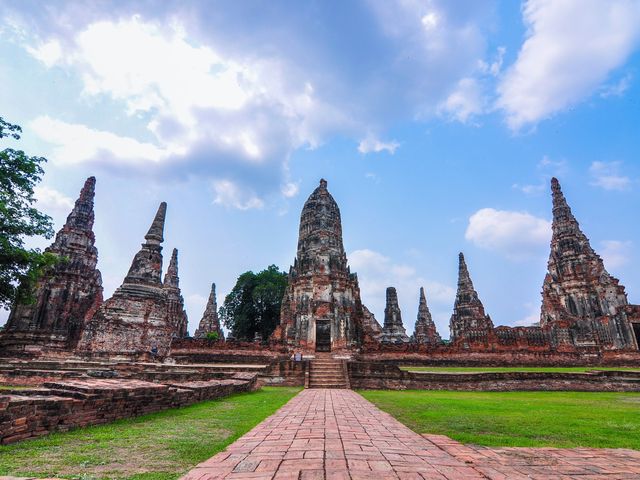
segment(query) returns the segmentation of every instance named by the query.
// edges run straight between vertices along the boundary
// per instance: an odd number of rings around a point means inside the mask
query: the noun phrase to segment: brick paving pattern
[[[629,450],[591,449],[549,449],[468,447],[443,436],[418,435],[353,391],[332,389],[306,389],[281,409],[220,453],[199,465],[184,476],[183,480],[240,479],[422,479],[426,480],[521,479],[633,479],[640,478],[640,452]]]

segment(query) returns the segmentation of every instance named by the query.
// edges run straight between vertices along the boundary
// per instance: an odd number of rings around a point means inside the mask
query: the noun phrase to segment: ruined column
[[[102,281],[100,272],[97,268],[97,252],[93,230],[94,216],[95,177],[89,177],[85,182],[78,198],[63,227],[59,230],[53,243],[44,251],[57,255],[61,261],[45,271],[37,283],[33,296],[33,303],[24,302],[14,305],[3,333],[0,336],[0,347],[6,351],[25,352],[36,352],[50,350],[66,350],[75,348],[85,324],[102,302]]]
[[[386,302],[385,315],[382,333],[380,341],[384,343],[408,343],[410,339],[406,334],[406,331],[402,322],[401,311],[399,307],[397,293],[395,287],[388,287],[386,290]]]
[[[221,328],[218,316],[218,312],[216,294],[216,284],[212,282],[210,293],[206,307],[198,327],[195,332],[194,338],[206,338],[208,333],[218,333],[218,341],[224,341],[224,334]]]
[[[441,337],[438,333],[427,304],[424,290],[421,286],[420,291],[419,305],[416,324],[413,337],[413,341],[419,344],[434,345],[442,343]]]

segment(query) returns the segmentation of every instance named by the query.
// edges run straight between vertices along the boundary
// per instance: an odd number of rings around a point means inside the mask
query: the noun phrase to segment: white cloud
[[[408,334],[412,333],[416,317],[419,295],[419,288],[423,286],[430,306],[450,308],[455,298],[455,289],[449,286],[433,280],[429,280],[419,275],[413,266],[398,263],[378,252],[368,249],[360,249],[352,252],[348,255],[349,263],[352,271],[357,272],[363,301],[381,323],[384,319],[385,297],[386,288],[392,286],[396,288],[403,317],[403,321]],[[446,322],[445,317],[437,319],[439,332],[447,337]]]
[[[233,182],[228,180],[213,181],[213,188],[215,193],[214,204],[218,204],[223,206],[236,208],[240,210],[259,209],[264,207],[264,201],[256,196],[254,192],[243,190],[240,186]]]
[[[34,188],[34,195],[38,203],[38,208],[50,214],[68,214],[72,209],[74,205],[74,201],[69,197],[55,189],[44,185],[40,185],[35,187]]]
[[[299,193],[299,184],[297,183],[292,182],[288,182],[281,187],[281,192],[283,196],[287,198],[291,198],[295,196]]]
[[[629,264],[632,254],[632,247],[633,245],[631,241],[606,240],[601,242],[602,249],[600,253],[606,268],[616,269]]]
[[[508,125],[513,129],[518,129],[528,124],[533,124],[573,105],[592,93],[606,80],[610,72],[622,65],[637,46],[640,36],[640,3],[632,0],[583,0],[579,1],[561,0],[528,0],[523,8],[523,17],[528,30],[526,39],[515,63],[509,69],[498,87],[499,98],[496,105],[506,113]]]
[[[479,82],[474,78],[464,78],[459,81],[454,90],[440,105],[438,110],[441,114],[445,114],[458,121],[465,123],[474,116],[483,113],[485,106],[485,100]]]
[[[592,180],[590,184],[607,190],[615,190],[622,191],[630,189],[631,185],[631,179],[627,176],[620,174],[620,170],[621,162],[606,162],[596,161],[591,164],[589,170]]]
[[[146,142],[140,142],[130,137],[122,137],[107,131],[94,130],[84,125],[68,123],[45,116],[39,116],[28,125],[42,139],[55,145],[52,160],[59,165],[72,165],[82,163],[90,159],[101,160],[100,156],[108,155],[110,161],[123,164],[158,163],[164,160],[170,155],[171,151]]]
[[[529,312],[526,317],[520,319],[513,322],[513,326],[538,326],[540,321],[540,306],[532,303],[527,303],[523,305]]]
[[[374,153],[379,153],[385,151],[392,155],[394,154],[396,150],[400,145],[398,142],[394,141],[385,142],[378,139],[372,135],[368,135],[365,139],[361,140],[358,146],[358,151],[363,154]]]
[[[536,253],[544,246],[548,246],[551,238],[551,222],[524,212],[498,210],[491,208],[484,208],[471,215],[465,234],[466,239],[481,248],[498,252],[514,260],[525,259]]]
[[[536,195],[540,194],[545,191],[547,187],[547,183],[533,184],[519,184],[517,183],[512,185],[512,188],[520,191],[528,195]]]
[[[100,162],[102,153],[108,153],[110,162],[121,166],[138,167],[142,164],[183,167],[195,162],[207,166],[199,170],[219,180],[227,180],[243,190],[254,190],[254,198],[242,200],[223,187],[215,202],[246,208],[254,208],[264,203],[263,198],[277,188],[284,197],[295,195],[295,189],[288,177],[287,164],[291,151],[304,145],[315,147],[321,144],[326,132],[353,127],[342,110],[319,99],[311,82],[295,67],[276,57],[233,57],[222,54],[212,46],[202,44],[187,36],[183,25],[177,21],[164,24],[134,16],[127,19],[89,23],[65,43],[63,54],[69,67],[81,76],[84,98],[106,96],[125,106],[128,115],[148,119],[147,128],[153,139],[152,143],[46,117],[37,118],[31,125],[37,134],[56,146],[55,157],[63,163]],[[53,62],[61,46],[50,42],[28,50],[47,65]],[[249,170],[254,172],[262,168],[263,175],[242,175]],[[381,148],[397,148],[392,144],[383,144]]]
[[[555,176],[562,176],[569,172],[569,168],[568,163],[565,159],[555,160],[551,159],[545,154],[540,161],[537,166],[538,169],[548,174]]]
[[[55,38],[46,42],[42,43],[36,47],[27,46],[26,48],[29,53],[48,68],[50,68],[62,60],[63,52],[60,44]]]

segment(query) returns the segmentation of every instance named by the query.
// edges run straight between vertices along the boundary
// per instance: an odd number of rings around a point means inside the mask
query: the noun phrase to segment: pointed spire
[[[224,340],[224,336],[220,326],[217,312],[216,289],[216,284],[212,283],[209,297],[202,318],[194,335],[195,338],[206,338],[208,333],[218,333],[220,340]]]
[[[474,290],[474,288],[463,253],[461,251],[459,254],[459,261],[458,284],[458,293],[462,290]]]
[[[92,176],[86,180],[78,198],[76,201],[73,209],[68,216],[65,225],[66,228],[73,228],[87,231],[91,231],[94,223],[94,202],[96,178]]]
[[[166,202],[161,202],[158,208],[157,212],[153,221],[145,237],[145,238],[149,244],[159,244],[164,241],[163,234],[166,212],[167,206]]]
[[[441,342],[441,338],[438,333],[427,304],[424,289],[422,286],[420,292],[419,306],[418,311],[417,318],[414,330],[414,342],[422,344],[433,344]]]
[[[419,309],[418,318],[420,318],[420,313],[424,312],[429,315],[429,318],[431,316],[426,302],[426,298],[424,290],[424,287],[420,287]]]
[[[386,304],[382,338],[381,339],[382,342],[393,343],[407,343],[409,340],[402,322],[401,311],[399,307],[397,292],[394,287],[388,287],[386,291]]]
[[[178,265],[178,250],[174,247],[167,271],[164,278],[164,286],[167,287],[179,288]]]
[[[323,189],[327,190],[327,184],[328,182],[323,178],[321,178],[319,184],[320,188]]]

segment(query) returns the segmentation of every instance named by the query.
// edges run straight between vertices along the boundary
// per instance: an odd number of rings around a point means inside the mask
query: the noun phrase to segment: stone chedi
[[[454,312],[451,317],[450,322],[451,342],[462,342],[463,346],[469,343],[484,342],[490,341],[493,331],[493,324],[489,316],[485,314],[484,306],[480,300],[470,277],[463,253],[459,253],[459,267],[457,291],[454,307]]]
[[[218,314],[216,295],[216,287],[215,283],[212,283],[211,290],[206,307],[198,327],[195,332],[194,337],[197,338],[206,338],[208,333],[212,333],[218,334],[218,341],[224,341],[224,335],[220,325]]]
[[[183,325],[186,320],[179,289],[177,271],[177,253],[174,264],[170,265],[165,284],[161,281],[162,271],[162,247],[166,208],[166,202],[160,205],[140,251],[135,255],[128,273],[122,284],[114,293],[98,310],[86,327],[79,344],[79,351],[103,356],[126,355],[135,355],[149,353],[164,356],[168,354],[172,338],[180,336],[185,329]]]
[[[427,304],[424,289],[422,286],[420,292],[419,306],[415,328],[412,340],[417,344],[432,345],[438,345],[442,343],[441,337],[438,333]]]
[[[633,310],[628,303],[624,287],[606,271],[602,260],[592,248],[588,239],[581,230],[579,225],[567,203],[557,179],[553,178],[551,182],[553,205],[552,240],[547,272],[543,285],[540,323],[542,327],[550,329],[552,341],[557,346],[564,344],[572,344],[576,346],[598,346],[611,349],[619,349],[635,347],[632,329],[628,317]]]
[[[170,322],[174,327],[173,338],[184,338],[188,336],[188,318],[184,306],[184,301],[179,287],[178,266],[178,250],[174,247],[168,268],[164,278],[164,288],[167,293],[167,305]]]
[[[44,251],[60,256],[60,261],[44,273],[38,282],[33,296],[35,301],[29,304],[16,304],[12,310],[4,332],[0,338],[0,345],[4,350],[35,351],[46,349],[74,349],[84,325],[102,303],[102,281],[100,272],[97,268],[97,252],[93,230],[94,212],[95,177],[88,177],[77,200],[62,229],[58,232],[52,245]]]
[[[304,204],[301,215],[297,254],[288,276],[288,286],[282,301],[280,324],[273,333],[272,340],[293,350],[312,351],[326,351],[356,347],[363,341],[363,310],[357,276],[350,273],[343,245],[340,209],[327,189],[327,181],[321,180],[319,185]]]
[[[410,340],[403,325],[401,313],[398,302],[398,298],[396,290],[393,286],[386,289],[386,302],[384,322],[380,341],[384,343],[408,343]]]

